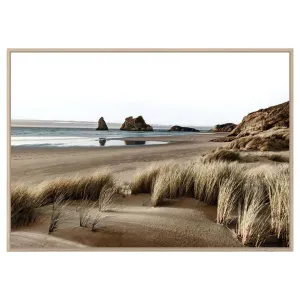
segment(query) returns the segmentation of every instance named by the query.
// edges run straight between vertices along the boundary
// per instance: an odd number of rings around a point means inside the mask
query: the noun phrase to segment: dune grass
[[[189,161],[183,164],[179,164],[173,161],[166,163],[153,165],[148,169],[137,174],[132,182],[126,185],[126,196],[128,193],[127,186],[131,188],[131,194],[146,193],[151,193],[151,205],[160,206],[170,199],[185,197],[190,197],[210,205],[217,205],[217,224],[229,224],[237,214],[238,219],[236,233],[241,239],[243,244],[252,244],[260,247],[269,236],[275,234],[285,247],[289,245],[290,203],[289,195],[289,167],[287,163],[267,164],[256,166],[238,161],[224,161],[218,158],[224,157],[219,148],[215,153],[214,158],[207,159],[202,157],[195,161]],[[111,173],[99,172],[88,176],[78,176],[67,179],[59,179],[42,183],[36,186],[28,187],[21,185],[14,185],[11,190],[11,221],[12,227],[23,226],[35,221],[43,205],[53,203],[53,208],[49,228],[49,232],[55,231],[62,217],[62,204],[72,200],[79,200],[80,226],[85,227],[91,223],[93,232],[100,226],[102,212],[110,210],[115,199],[125,193],[116,183]],[[92,220],[88,205],[83,205],[83,201],[98,207],[98,215]]]
[[[102,214],[100,213],[96,215],[92,223],[91,231],[96,232],[99,227],[100,227],[102,219]]]
[[[289,173],[289,169],[287,165],[281,165],[276,168],[276,170],[270,170],[266,175],[266,179],[268,192],[268,196],[270,201],[271,215],[271,225],[272,229],[277,236],[277,237],[282,239],[283,244],[289,245],[289,235],[290,213],[290,188]]]
[[[35,221],[39,214],[39,209],[38,209],[41,205],[40,200],[34,196],[34,190],[33,190],[26,186],[20,184],[12,185],[11,192],[11,227],[16,227],[26,225]]]
[[[266,196],[263,187],[259,183],[259,181],[249,181],[245,189],[245,195],[242,200],[238,204],[238,214],[237,233],[241,238],[243,245],[252,244],[256,246],[260,246],[264,242],[265,242],[270,233],[270,211],[269,206],[266,201]]]
[[[153,165],[147,169],[140,172],[134,177],[134,179],[130,184],[131,192],[132,194],[145,193],[151,193],[153,188],[153,184],[159,172],[163,167],[164,165],[155,164]]]
[[[26,225],[35,221],[39,214],[42,206],[55,203],[60,199],[60,202],[71,200],[81,200],[83,199],[91,201],[99,201],[99,195],[106,190],[114,189],[115,195],[119,190],[113,176],[110,172],[102,171],[104,172],[99,172],[86,176],[77,176],[65,179],[64,178],[51,181],[46,181],[34,186],[26,186],[19,184],[13,185],[11,189],[11,226],[16,227]]]
[[[282,155],[277,153],[271,152],[270,153],[262,154],[261,156],[265,157],[272,161],[279,162],[289,162],[289,157],[285,157]]]
[[[67,199],[78,200],[84,199],[89,200],[98,200],[99,195],[105,185],[106,188],[115,186],[115,182],[112,174],[108,172],[104,171],[102,172],[97,172],[93,174],[86,176],[77,176],[65,179],[63,178],[57,179],[53,181],[47,181],[43,182],[36,187],[36,196],[45,204],[52,203],[53,200],[61,195],[63,196],[63,200],[69,200]]]
[[[61,221],[64,214],[64,209],[68,204],[67,202],[63,203],[63,197],[61,194],[59,197],[55,199],[52,205],[52,211],[49,228],[48,232],[51,233],[57,229],[59,224]]]
[[[91,206],[91,201],[87,200],[88,199],[83,199],[80,204],[79,209],[79,223],[80,227],[87,227],[88,224],[91,218],[90,211],[92,204]]]
[[[104,186],[104,188],[102,190],[99,195],[98,202],[98,207],[100,212],[103,212],[108,211],[112,209],[113,202],[120,196],[120,192],[118,187],[114,186],[113,187],[109,186]]]
[[[245,178],[242,172],[242,175],[237,177],[230,177],[224,180],[219,189],[218,201],[217,208],[217,220],[216,218],[217,223],[226,225],[231,223],[233,221],[232,212],[237,208],[239,201],[244,195],[244,186]]]
[[[199,201],[213,205],[217,205],[217,223],[226,225],[233,221],[235,211],[238,216],[236,234],[240,236],[243,244],[252,244],[260,247],[274,232],[286,247],[289,243],[289,215],[290,211],[289,200],[289,185],[288,164],[284,164],[252,166],[246,163],[216,161],[208,162],[202,157],[197,161],[180,164],[172,162],[160,166],[152,167],[144,173],[139,173],[131,184],[134,188],[133,193],[142,193],[146,191],[151,194],[151,200],[152,206],[160,206],[170,199],[185,197],[192,197]],[[144,188],[147,181],[147,189]]]
[[[251,150],[260,151],[274,151],[285,150],[289,149],[289,128],[273,128],[263,132],[253,132],[249,133],[249,135],[241,137],[237,136],[237,138],[230,142],[227,148],[230,149]]]
[[[241,158],[239,153],[232,150],[225,149],[221,148],[217,148],[219,149],[213,150],[205,155],[204,156],[203,158],[204,162],[224,161],[230,162],[235,161],[239,161]]]
[[[194,196],[194,179],[193,181],[194,173],[194,169],[193,164],[181,165],[175,163],[171,163],[163,166],[162,167],[153,180],[153,189],[151,197],[151,201],[153,206],[157,206],[163,203],[165,199],[173,199],[184,196]]]

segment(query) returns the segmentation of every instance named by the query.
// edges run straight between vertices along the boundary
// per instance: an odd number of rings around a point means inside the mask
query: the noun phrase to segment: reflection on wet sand
[[[109,146],[127,146],[144,145],[148,145],[161,144],[165,144],[169,142],[155,141],[136,140],[121,140],[113,139],[99,138],[99,145],[102,146],[108,147]]]
[[[101,146],[105,146],[106,142],[106,139],[102,138],[99,138],[99,143]]]
[[[144,145],[145,143],[146,142],[142,140],[138,141],[129,140],[125,140],[125,144],[128,145]]]

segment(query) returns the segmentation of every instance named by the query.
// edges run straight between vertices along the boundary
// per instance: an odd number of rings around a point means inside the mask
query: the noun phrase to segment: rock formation
[[[228,136],[211,140],[217,142],[231,142],[227,147],[231,149],[250,150],[270,151],[285,150],[289,149],[289,101],[288,101],[281,104],[253,112],[244,117],[242,121]]]
[[[289,128],[289,101],[288,101],[281,104],[264,109],[261,109],[255,112],[253,112],[244,117],[241,123],[231,132],[229,136],[235,136],[239,137],[246,136],[253,132],[260,131],[258,132],[264,131],[270,129],[274,127],[282,127]]]
[[[184,127],[176,125],[174,126],[173,126],[167,131],[177,131],[192,132],[199,132],[199,130],[192,128],[188,127]]]
[[[97,130],[108,130],[108,128],[106,123],[103,117],[101,117],[98,122],[98,128],[95,129]]]
[[[219,124],[213,127],[210,131],[215,132],[230,132],[237,127],[237,125],[233,123],[226,123],[224,124]]]
[[[133,118],[132,116],[128,117],[127,117],[121,127],[120,130],[131,131],[153,131],[153,130],[152,126],[148,125],[144,120],[142,116],[138,116],[137,118]]]

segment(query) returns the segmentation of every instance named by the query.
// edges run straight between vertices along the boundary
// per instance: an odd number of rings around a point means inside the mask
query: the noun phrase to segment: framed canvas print
[[[8,251],[121,251],[125,250],[148,251],[174,250],[187,251],[292,251],[292,156],[293,49],[8,49],[9,160]]]

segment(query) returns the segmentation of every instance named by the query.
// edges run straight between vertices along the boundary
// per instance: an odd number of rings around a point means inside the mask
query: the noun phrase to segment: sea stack
[[[103,117],[101,117],[98,122],[98,128],[95,129],[97,130],[108,130],[108,128],[106,123]]]
[[[199,130],[192,128],[188,127],[184,127],[176,125],[174,126],[173,126],[168,130],[171,131],[177,131],[192,132],[199,132]]]
[[[129,131],[153,131],[153,127],[148,124],[146,124],[146,123],[142,116],[138,116],[137,118],[133,118],[132,116],[128,117],[127,117],[121,127],[120,130]]]

